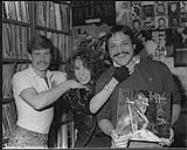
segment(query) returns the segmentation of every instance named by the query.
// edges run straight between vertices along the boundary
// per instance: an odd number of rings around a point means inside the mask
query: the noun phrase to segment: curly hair
[[[75,61],[78,57],[81,61],[82,60],[84,67],[88,69],[91,73],[91,81],[93,81],[95,82],[96,80],[100,75],[106,68],[106,66],[102,60],[101,61],[97,55],[96,51],[89,48],[77,48],[75,51],[68,60],[66,65],[65,68],[67,74],[69,79],[76,79],[74,71],[75,65]]]

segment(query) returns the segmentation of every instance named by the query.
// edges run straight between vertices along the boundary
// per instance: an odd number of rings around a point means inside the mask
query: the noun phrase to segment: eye
[[[116,46],[114,45],[110,45],[109,48],[111,50],[115,50],[116,48]]]
[[[122,42],[121,45],[128,45],[128,42]]]
[[[76,67],[76,66],[72,69],[76,70],[80,70],[80,67]]]

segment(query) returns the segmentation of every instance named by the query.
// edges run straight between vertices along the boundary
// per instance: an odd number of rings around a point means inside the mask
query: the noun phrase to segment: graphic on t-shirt
[[[159,142],[159,138],[169,138],[170,134],[170,123],[171,119],[170,114],[171,110],[170,101],[170,94],[165,92],[161,94],[152,91],[142,90],[123,89],[119,89],[118,104],[117,119],[116,130],[120,136],[121,135],[127,134],[132,135],[133,132],[135,134],[134,135],[132,139]]]

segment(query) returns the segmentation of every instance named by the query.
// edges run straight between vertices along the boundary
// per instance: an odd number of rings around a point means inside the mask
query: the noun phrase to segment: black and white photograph
[[[74,0],[67,1],[53,0],[51,1],[1,1],[2,23],[2,42],[1,55],[2,67],[1,71],[2,95],[1,99],[2,117],[1,127],[2,135],[2,149],[96,149],[187,149],[187,1],[132,1],[102,0],[98,1]]]

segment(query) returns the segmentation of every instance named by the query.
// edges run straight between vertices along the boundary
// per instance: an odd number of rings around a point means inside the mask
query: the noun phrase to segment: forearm
[[[66,92],[66,91],[70,89],[70,86],[65,82],[64,82],[52,89],[46,90],[48,91],[44,91],[40,93],[39,93],[32,98],[34,100],[36,100],[36,104],[35,107],[37,110],[41,110],[45,108],[53,103],[59,98],[63,95],[62,94]]]
[[[98,124],[101,129],[106,135],[111,136],[111,133],[114,128],[112,124],[109,120],[105,119],[101,120],[100,120]]]
[[[107,83],[108,89],[105,87],[97,94],[91,99],[90,104],[90,110],[92,113],[96,113],[104,104],[110,96],[114,90],[118,83],[118,81],[113,78],[112,78],[108,84]]]
[[[173,104],[172,109],[172,125],[174,125],[177,121],[179,118],[181,111],[181,106],[178,104]]]

